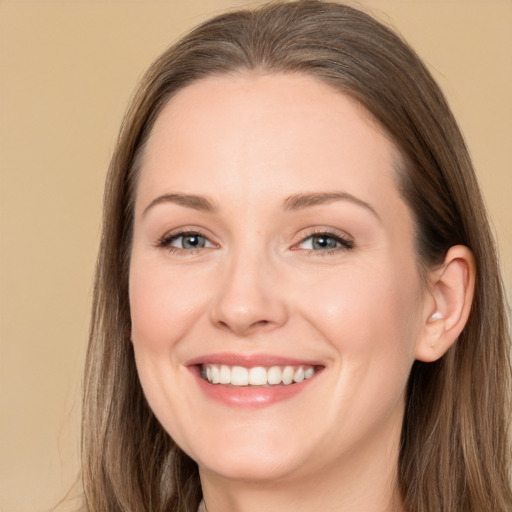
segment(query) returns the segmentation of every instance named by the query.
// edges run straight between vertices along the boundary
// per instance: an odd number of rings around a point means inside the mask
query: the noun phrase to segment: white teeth
[[[301,382],[304,380],[305,374],[304,369],[301,367],[300,367],[296,369],[294,373],[294,379],[293,377],[294,382]]]
[[[282,373],[281,368],[277,366],[272,366],[274,367],[269,368],[267,372],[267,380],[268,384],[272,385],[276,385],[281,383],[282,379]]]
[[[226,365],[221,365],[220,368],[220,383],[223,384],[230,384],[231,382],[231,372],[230,368]]]
[[[286,366],[283,371],[282,377],[282,381],[284,385],[290,384],[293,380],[294,372],[294,368],[290,366]]]
[[[206,364],[201,369],[201,375],[209,382],[213,384],[220,384],[236,386],[254,386],[277,385],[283,384],[288,385],[295,383],[299,383],[314,376],[316,369],[312,366],[274,366],[267,368],[260,366],[250,368],[246,368],[241,366],[234,366],[211,364]]]
[[[242,367],[238,366],[234,366],[231,370],[231,384],[238,386],[247,386],[249,383],[249,373],[247,368]]]
[[[267,372],[265,368],[261,367],[254,367],[249,370],[249,385],[263,385],[267,384]]]
[[[314,375],[315,371],[313,367],[309,367],[309,368],[305,370],[304,374],[304,378],[307,379],[311,378]]]

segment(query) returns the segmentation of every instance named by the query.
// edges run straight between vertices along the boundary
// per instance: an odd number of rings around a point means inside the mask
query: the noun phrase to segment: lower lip
[[[205,380],[196,372],[194,372],[196,379],[201,390],[210,398],[230,406],[238,407],[257,408],[267,406],[290,399],[294,397],[303,391],[315,381],[318,373],[311,378],[298,383],[287,385],[263,386],[242,386],[238,387],[219,384],[213,384]]]

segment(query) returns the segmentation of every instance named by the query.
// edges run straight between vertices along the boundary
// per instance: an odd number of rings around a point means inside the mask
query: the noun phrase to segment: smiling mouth
[[[318,367],[309,365],[283,366],[272,366],[270,367],[258,366],[248,368],[241,366],[233,366],[217,364],[203,364],[200,368],[200,376],[206,381],[212,384],[216,384],[229,385],[235,387],[264,386],[287,386],[299,383],[307,379],[312,378],[319,369]]]

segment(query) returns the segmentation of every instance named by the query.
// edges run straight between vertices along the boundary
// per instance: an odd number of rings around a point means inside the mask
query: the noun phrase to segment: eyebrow
[[[347,192],[319,192],[315,193],[303,193],[295,194],[286,199],[283,204],[284,209],[288,211],[293,210],[300,210],[311,207],[337,201],[349,201],[368,210],[380,220],[380,217],[374,208],[370,204]]]
[[[177,193],[173,193],[171,194],[165,194],[158,197],[151,201],[149,205],[143,210],[142,216],[145,216],[150,209],[159,204],[170,202],[182,206],[200,211],[211,213],[215,212],[217,209],[212,202],[203,196]]]
[[[365,208],[380,220],[380,217],[374,208],[368,203],[347,192],[311,192],[295,194],[287,198],[283,202],[283,209],[286,211],[293,211],[300,210],[315,206],[329,203],[337,201],[348,201]],[[185,207],[209,213],[215,213],[218,209],[210,200],[203,196],[189,194],[175,193],[161,195],[150,202],[141,215],[145,216],[150,209],[159,204],[170,202]]]

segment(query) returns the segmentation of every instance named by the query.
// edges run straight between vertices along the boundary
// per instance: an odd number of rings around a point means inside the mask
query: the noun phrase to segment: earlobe
[[[431,362],[440,358],[456,341],[468,319],[473,298],[476,268],[473,255],[469,248],[459,245],[450,248],[446,255],[443,265],[431,272],[429,292],[431,299],[425,302],[424,321],[421,334],[416,347],[416,359],[426,362]]]

